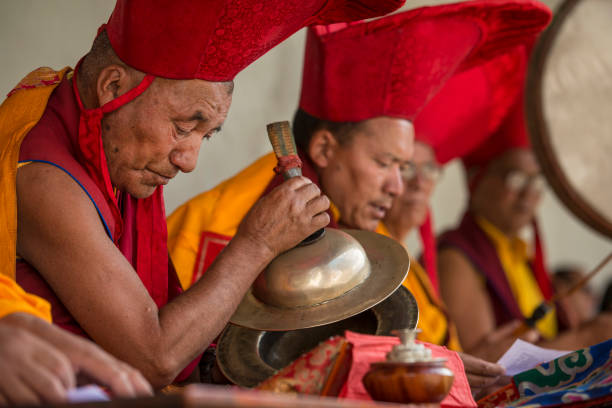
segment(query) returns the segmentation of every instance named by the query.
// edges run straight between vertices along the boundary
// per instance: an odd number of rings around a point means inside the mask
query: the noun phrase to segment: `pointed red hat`
[[[462,157],[471,152],[494,132],[516,101],[524,82],[527,59],[527,47],[523,45],[515,47],[506,53],[469,70],[454,75],[421,111],[414,121],[415,139],[431,146],[439,163],[443,164],[457,157]],[[525,37],[526,44],[530,45],[533,41],[534,37]]]
[[[508,150],[518,148],[522,148],[526,149],[530,148],[530,142],[526,127],[526,122],[524,108],[524,92],[520,91],[517,96],[511,108],[497,129],[492,133],[483,141],[462,158],[463,163],[466,168],[484,167],[492,160],[500,156]],[[523,90],[525,74],[523,70],[523,79],[519,86],[519,90]]]
[[[300,107],[309,114],[321,119],[336,121],[359,121],[380,116],[391,116],[412,120],[431,97],[454,73],[479,65],[514,46],[523,43],[525,37],[540,32],[551,19],[551,11],[541,3],[530,0],[475,0],[461,3],[416,9],[368,22],[313,27],[309,29],[306,47]]]
[[[276,45],[298,30],[307,25],[356,20],[383,15],[400,7],[406,0],[169,0],[117,0],[115,8],[106,26],[106,30],[113,48],[120,59],[131,67],[152,75],[174,79],[202,79],[210,81],[231,81],[236,74]]]

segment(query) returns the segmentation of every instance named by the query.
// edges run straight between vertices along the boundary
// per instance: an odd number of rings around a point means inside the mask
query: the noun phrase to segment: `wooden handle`
[[[281,172],[286,179],[297,176],[301,176],[301,162],[297,154],[297,150],[290,126],[288,121],[269,123],[267,127],[268,136],[278,161],[278,165],[277,169]]]
[[[270,123],[267,126],[267,132],[278,162],[275,172],[282,173],[283,177],[286,179],[302,175],[301,166],[301,161],[298,156],[294,138],[288,121]],[[307,245],[316,242],[325,235],[325,229],[321,228],[302,241],[299,245]]]

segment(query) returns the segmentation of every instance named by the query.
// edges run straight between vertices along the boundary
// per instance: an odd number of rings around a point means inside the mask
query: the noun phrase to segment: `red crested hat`
[[[415,9],[368,22],[336,24],[309,28],[306,47],[300,107],[312,116],[331,121],[359,121],[380,116],[391,116],[412,120],[427,102],[453,74],[479,65],[516,45],[524,43],[524,38],[539,32],[550,22],[551,12],[544,4],[530,0],[475,0],[460,3]]]
[[[183,0],[117,0],[115,8],[105,28],[114,51],[123,62],[140,71],[156,76],[174,79],[202,79],[210,81],[231,81],[236,74],[276,45],[298,30],[307,25],[357,20],[383,15],[400,7],[406,0],[213,0],[205,1]]]
[[[484,141],[499,125],[517,99],[523,85],[527,61],[527,46],[521,45],[481,65],[453,76],[422,110],[414,121],[415,139],[431,146],[439,163],[443,164],[457,157],[463,157]],[[533,41],[533,37],[525,37],[528,46]]]
[[[462,158],[464,166],[469,169],[472,168],[485,167],[492,160],[500,156],[507,151],[513,149],[525,149],[530,148],[530,142],[526,127],[526,122],[524,108],[524,93],[520,91],[513,105],[499,126],[497,130],[492,133],[478,146]],[[519,89],[522,89],[524,83],[521,83]]]

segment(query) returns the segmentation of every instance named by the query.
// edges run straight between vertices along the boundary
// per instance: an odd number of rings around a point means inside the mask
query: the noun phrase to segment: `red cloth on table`
[[[365,400],[371,400],[362,382],[362,378],[369,369],[371,363],[385,361],[387,353],[391,350],[394,345],[399,344],[399,337],[367,335],[346,331],[345,337],[352,345],[352,366],[344,387],[339,396],[343,398]],[[421,343],[431,350],[433,358],[443,358],[447,359],[446,365],[455,375],[452,387],[449,394],[441,403],[441,408],[462,407],[476,407],[477,405],[472,396],[462,361],[458,354],[444,347],[426,343]]]

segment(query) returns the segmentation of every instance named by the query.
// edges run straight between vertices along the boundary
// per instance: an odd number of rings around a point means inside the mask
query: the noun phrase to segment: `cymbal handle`
[[[275,169],[276,174],[280,173],[286,179],[302,175],[301,166],[302,166],[300,158],[298,156],[294,138],[288,121],[282,121],[280,122],[274,122],[267,125],[268,136],[278,161],[278,165]],[[324,228],[321,228],[302,241],[299,245],[307,245],[317,241],[323,236],[325,232]]]
[[[302,175],[301,168],[301,161],[297,153],[297,150],[291,129],[288,121],[269,123],[267,127],[268,136],[278,161],[278,165],[275,169],[275,172],[280,173],[286,179]]]

